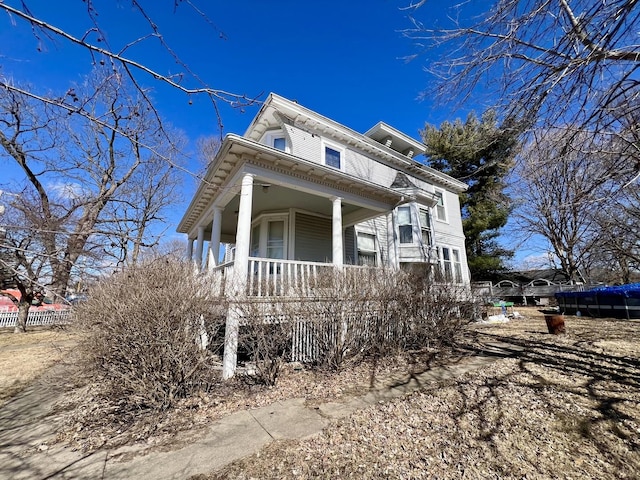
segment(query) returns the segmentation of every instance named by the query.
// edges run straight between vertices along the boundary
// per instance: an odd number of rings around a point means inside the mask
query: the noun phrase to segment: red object
[[[33,305],[30,307],[30,311],[55,311],[68,309],[70,307],[66,304],[54,303],[43,303],[38,306]],[[13,312],[18,311],[18,307],[13,302],[10,298],[4,295],[0,295],[0,312]],[[21,297],[20,291],[16,289],[8,289],[2,291],[10,294],[19,300]]]

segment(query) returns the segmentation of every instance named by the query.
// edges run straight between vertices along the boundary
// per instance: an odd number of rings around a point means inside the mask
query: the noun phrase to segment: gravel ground
[[[525,317],[505,324],[470,325],[460,349],[463,354],[476,352],[492,342],[502,342],[523,350],[512,357],[499,358],[487,371],[474,372],[447,382],[434,385],[397,400],[358,411],[311,438],[298,442],[276,442],[254,455],[200,479],[328,478],[551,479],[638,479],[640,475],[640,320],[628,321],[566,317],[567,334],[555,336],[548,334],[542,316],[534,310],[524,312]]]

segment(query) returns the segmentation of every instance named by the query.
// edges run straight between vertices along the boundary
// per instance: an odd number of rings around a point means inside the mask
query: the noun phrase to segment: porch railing
[[[334,266],[328,263],[274,259],[269,259],[249,257],[249,271],[246,295],[259,297],[280,296],[288,295],[294,292],[300,295],[308,295],[317,283],[320,276],[332,270]]]
[[[247,281],[243,291],[245,295],[252,297],[288,296],[294,293],[299,296],[309,295],[314,288],[320,287],[322,277],[333,270],[334,265],[329,263],[249,257]],[[230,294],[233,280],[233,273],[234,263],[230,262],[216,267],[212,270],[213,284],[217,294],[221,295]],[[358,266],[349,266],[345,265],[344,268],[363,268]]]

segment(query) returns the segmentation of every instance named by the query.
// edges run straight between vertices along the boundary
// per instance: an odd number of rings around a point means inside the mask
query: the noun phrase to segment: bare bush
[[[463,293],[464,288],[445,282],[427,268],[419,272],[411,272],[363,268],[334,271],[318,281],[316,287],[310,290],[306,301],[299,304],[291,304],[289,308],[298,308],[289,316],[299,318],[298,322],[306,322],[310,335],[312,361],[319,367],[337,370],[349,362],[355,362],[366,357],[380,357],[394,354],[401,350],[428,348],[446,343],[454,337],[464,320],[471,317],[463,301],[466,297]]]
[[[195,275],[191,265],[171,257],[153,259],[100,282],[92,289],[89,299],[77,308],[76,319],[81,336],[79,344],[80,367],[96,381],[99,390],[106,400],[117,404],[120,411],[151,409],[155,411],[167,410],[178,399],[187,397],[218,378],[218,373],[214,368],[214,356],[211,351],[219,348],[219,331],[224,325],[224,307],[219,299],[214,297],[207,285],[207,277]],[[209,349],[201,348],[208,343]]]
[[[402,338],[402,348],[406,350],[419,350],[425,348],[438,348],[445,344],[452,343],[464,323],[468,323],[473,317],[474,305],[469,299],[467,287],[446,282],[438,272],[433,272],[428,276],[412,272],[404,275],[400,282],[406,294],[403,299],[403,308],[405,312],[401,320],[405,325],[405,334]]]
[[[241,320],[239,336],[239,344],[240,350],[246,352],[255,367],[254,372],[249,372],[257,382],[270,386],[275,385],[282,366],[286,361],[291,360],[291,351],[293,332],[295,325],[295,309],[291,308],[287,299],[281,299],[275,302],[247,301],[238,307]]]

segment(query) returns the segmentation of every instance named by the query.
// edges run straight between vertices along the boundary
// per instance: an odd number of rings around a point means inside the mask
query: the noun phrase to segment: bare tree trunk
[[[26,325],[28,317],[29,310],[31,305],[31,301],[26,301],[23,299],[21,299],[18,308],[18,317],[16,321],[16,324],[14,328],[14,333],[26,333]]]

